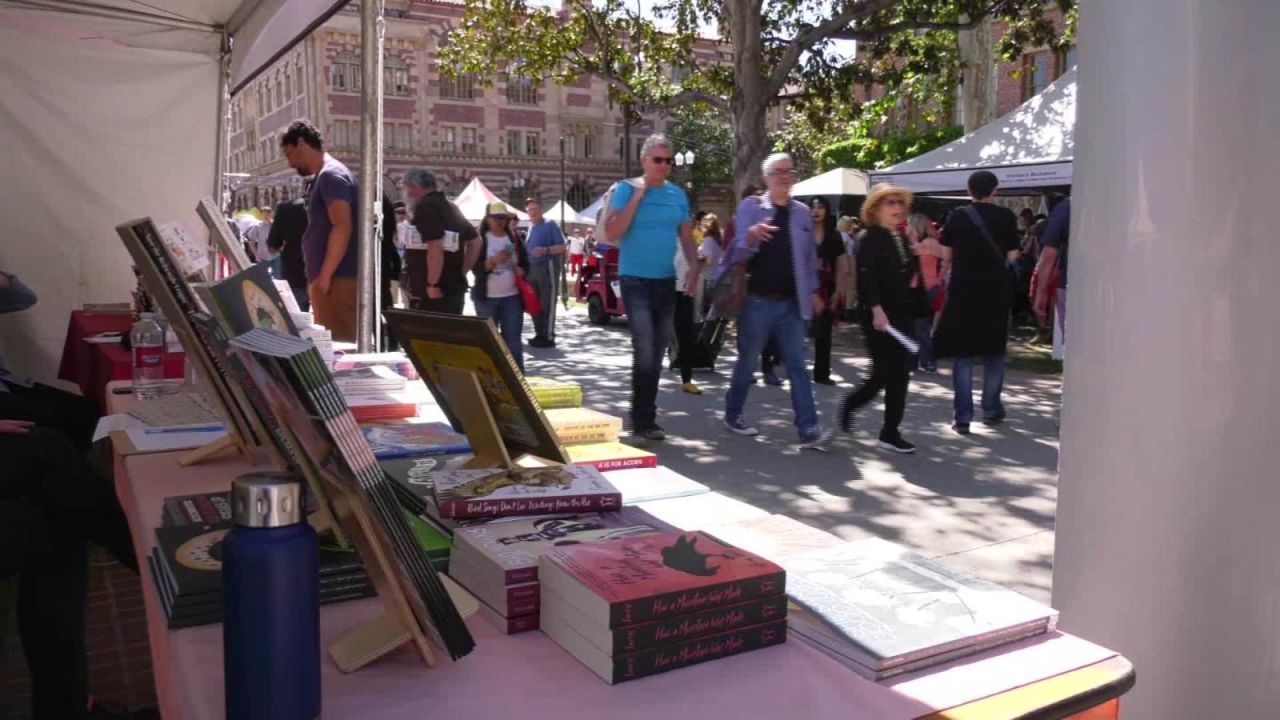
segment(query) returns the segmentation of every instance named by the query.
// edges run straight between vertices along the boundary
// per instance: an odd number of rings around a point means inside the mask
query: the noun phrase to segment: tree
[[[960,68],[955,32],[976,27],[989,17],[1005,20],[1009,27],[1000,44],[1001,55],[1011,57],[1027,45],[1057,46],[1061,41],[1054,24],[1045,16],[1045,0],[770,0],[658,0],[651,18],[621,0],[568,0],[559,11],[535,5],[529,0],[465,0],[465,16],[442,52],[441,65],[456,72],[471,72],[491,82],[498,72],[567,82],[588,74],[607,82],[611,100],[627,106],[675,107],[697,102],[727,114],[733,135],[732,175],[738,189],[757,178],[759,166],[770,146],[765,124],[769,108],[783,99],[800,107],[850,92],[855,85],[884,87],[913,94],[936,92],[939,76],[953,88]],[[697,62],[693,52],[699,27],[709,24],[719,29],[716,40],[731,49],[731,61]],[[857,41],[857,57],[841,51],[836,40]],[[1073,13],[1076,0],[1054,0],[1066,12]],[[874,110],[884,116],[889,103],[882,98]]]
[[[732,131],[723,114],[703,104],[693,104],[676,107],[671,111],[672,121],[666,133],[675,146],[676,152],[693,151],[695,156],[694,164],[687,174],[692,196],[696,196],[701,190],[710,186],[732,184],[730,162],[733,156],[732,147]]]

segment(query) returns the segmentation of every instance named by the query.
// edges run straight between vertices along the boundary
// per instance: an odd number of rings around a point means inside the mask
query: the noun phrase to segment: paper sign
[[[209,264],[208,250],[204,242],[198,240],[179,222],[169,222],[159,226],[158,231],[162,241],[177,263],[184,276],[188,276],[202,272]]]

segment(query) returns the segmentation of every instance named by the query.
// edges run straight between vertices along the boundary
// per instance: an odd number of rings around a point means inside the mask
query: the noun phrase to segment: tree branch
[[[774,67],[766,84],[765,96],[777,95],[785,85],[790,74],[796,67],[802,55],[819,43],[829,38],[856,20],[886,9],[896,4],[899,0],[864,0],[860,2],[848,2],[840,13],[817,25],[811,27],[797,36]]]
[[[684,90],[677,93],[667,100],[667,104],[670,106],[693,102],[704,102],[719,110],[726,112],[730,111],[729,103],[725,98],[710,92],[702,90]]]
[[[863,41],[868,41],[891,35],[908,30],[942,30],[961,31],[974,29],[979,26],[990,13],[989,9],[982,13],[975,19],[962,23],[952,23],[925,21],[905,21],[870,30],[848,31],[834,33],[831,37],[837,39]]]

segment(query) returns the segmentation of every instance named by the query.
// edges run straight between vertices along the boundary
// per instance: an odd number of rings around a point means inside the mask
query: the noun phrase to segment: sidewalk
[[[1055,418],[1060,392],[1060,378],[1009,371],[1003,396],[1009,416],[1005,424],[992,429],[975,422],[972,434],[964,438],[950,431],[951,397],[949,370],[913,376],[903,434],[920,448],[914,456],[896,456],[874,447],[883,405],[877,402],[862,414],[852,436],[837,434],[828,453],[797,449],[787,387],[755,386],[747,401],[748,418],[761,429],[759,438],[742,438],[726,432],[720,422],[735,354],[730,337],[714,373],[697,372],[694,379],[705,391],[700,397],[681,393],[678,372],[665,373],[659,395],[659,421],[669,433],[666,442],[649,444],[662,463],[725,494],[850,539],[873,535],[898,542],[1047,603],[1051,584],[1058,445]],[[560,312],[556,350],[526,349],[526,366],[530,375],[553,376],[582,383],[587,406],[626,418],[630,392],[630,335],[623,319],[604,327],[590,326],[583,311]],[[869,367],[857,328],[838,328],[833,361],[835,375],[845,381],[836,387],[813,386],[824,424],[834,427],[839,399]]]

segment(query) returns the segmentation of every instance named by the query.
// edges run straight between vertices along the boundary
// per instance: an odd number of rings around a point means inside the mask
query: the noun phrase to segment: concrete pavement
[[[1051,585],[1058,448],[1055,421],[1061,386],[1059,378],[1010,372],[1006,378],[1004,398],[1009,417],[1005,424],[991,429],[976,422],[967,438],[950,431],[951,397],[949,370],[913,376],[902,433],[920,448],[913,456],[896,455],[875,448],[883,404],[874,402],[860,417],[853,436],[837,433],[828,453],[797,449],[787,387],[754,386],[747,402],[747,416],[762,432],[758,438],[744,438],[726,432],[721,425],[724,399],[735,356],[731,336],[714,371],[694,374],[705,394],[695,396],[681,392],[678,372],[665,372],[659,394],[659,421],[669,433],[666,442],[645,445],[666,465],[725,494],[850,539],[873,535],[901,543],[1047,603]],[[560,312],[557,349],[525,348],[527,373],[581,382],[586,406],[626,418],[630,391],[630,336],[624,318],[602,328],[588,324],[584,311]],[[869,369],[858,328],[838,327],[833,363],[840,386],[813,386],[824,424],[834,427],[839,398]]]

